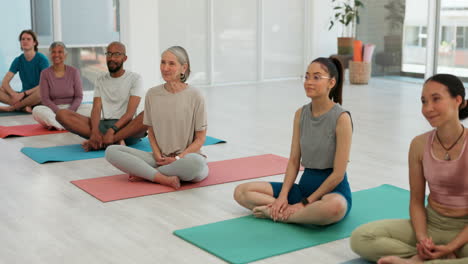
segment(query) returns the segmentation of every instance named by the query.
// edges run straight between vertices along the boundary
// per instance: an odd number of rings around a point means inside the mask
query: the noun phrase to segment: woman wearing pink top
[[[410,208],[410,219],[392,220],[384,220],[366,224],[356,229],[351,236],[351,247],[356,253],[365,258],[382,264],[391,263],[468,263],[468,157],[467,132],[460,120],[465,119],[468,115],[468,110],[463,83],[455,76],[447,74],[437,74],[426,81],[424,85],[421,98],[423,115],[435,129],[414,138],[411,144],[409,154]],[[429,188],[428,204],[425,208],[425,200],[426,182]]]
[[[66,108],[84,115],[89,116],[90,108],[85,106],[81,106],[83,96],[82,85],[79,72],[77,69],[64,63],[67,55],[66,45],[61,42],[54,42],[49,46],[50,58],[52,62],[52,66],[43,70],[40,76],[40,91],[42,104],[34,108],[32,113],[35,120],[48,129],[64,130],[63,126],[55,120],[55,113],[60,109]]]

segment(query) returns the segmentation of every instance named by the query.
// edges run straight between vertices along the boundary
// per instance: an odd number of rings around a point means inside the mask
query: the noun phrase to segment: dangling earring
[[[185,74],[183,73],[181,73],[180,76],[180,80],[183,82],[185,78]]]

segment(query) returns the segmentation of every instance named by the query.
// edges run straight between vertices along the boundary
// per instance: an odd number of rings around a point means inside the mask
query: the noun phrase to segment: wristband
[[[120,129],[118,128],[114,125],[110,128],[113,129],[116,134]]]
[[[175,159],[178,160],[181,158],[179,156],[175,156]]]

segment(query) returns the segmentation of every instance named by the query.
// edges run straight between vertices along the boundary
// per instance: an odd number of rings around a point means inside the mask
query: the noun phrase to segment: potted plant
[[[359,8],[363,8],[364,6],[362,2],[358,0],[331,0],[336,5],[333,9],[335,13],[330,20],[329,30],[333,28],[336,23],[342,24],[342,37],[338,37],[338,54],[340,55],[353,54],[353,43],[356,31],[356,26],[359,22]]]

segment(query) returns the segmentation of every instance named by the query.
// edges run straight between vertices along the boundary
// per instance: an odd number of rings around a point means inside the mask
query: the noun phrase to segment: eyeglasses
[[[310,75],[305,75],[305,78],[304,76],[305,81],[312,80],[312,81],[317,82],[321,80],[322,79],[333,79],[330,77],[320,75],[316,75],[308,76]]]
[[[105,55],[109,58],[115,57],[117,58],[121,57],[125,55],[125,53],[117,52],[111,53],[113,52],[106,52]]]

